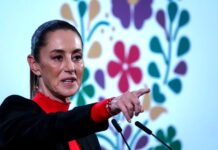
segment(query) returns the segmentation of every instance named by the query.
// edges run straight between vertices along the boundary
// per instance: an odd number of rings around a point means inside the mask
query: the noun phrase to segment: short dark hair
[[[83,48],[83,43],[82,38],[80,34],[76,28],[74,26],[67,22],[62,20],[52,20],[48,21],[39,26],[34,33],[31,40],[31,54],[38,63],[40,59],[39,57],[40,55],[40,48],[46,45],[47,44],[46,41],[47,35],[50,31],[51,32],[62,29],[67,30],[71,30],[76,33],[79,37],[81,41],[82,45],[82,50]],[[30,97],[32,98],[35,94],[37,92],[38,82],[38,78],[31,70],[30,72]]]

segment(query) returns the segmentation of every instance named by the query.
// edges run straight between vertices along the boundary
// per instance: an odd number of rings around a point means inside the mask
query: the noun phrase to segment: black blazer
[[[76,139],[80,146],[84,150],[94,150],[101,149],[97,138],[95,132],[106,130],[108,127],[108,121],[100,123],[95,123],[90,117],[90,111],[93,105],[93,104],[77,107],[67,112],[51,113],[47,114],[33,101],[17,95],[13,95],[6,98],[0,107],[0,150],[52,150],[69,150],[68,141]]]

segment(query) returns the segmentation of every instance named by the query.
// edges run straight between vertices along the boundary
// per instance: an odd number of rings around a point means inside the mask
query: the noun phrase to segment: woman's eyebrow
[[[54,49],[49,53],[57,53],[62,54],[66,52],[62,49]],[[83,50],[79,48],[78,49],[74,49],[73,48],[72,53],[83,53]]]
[[[82,54],[83,50],[79,48],[78,49],[74,49],[73,52],[74,53],[81,52]]]
[[[54,49],[49,53],[64,53],[64,50],[60,49]]]

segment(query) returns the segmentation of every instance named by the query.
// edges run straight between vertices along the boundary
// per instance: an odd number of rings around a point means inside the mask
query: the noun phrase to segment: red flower
[[[134,82],[134,83],[138,83],[141,81],[142,77],[142,73],[140,68],[138,67],[134,67],[133,64],[135,62],[139,59],[139,48],[135,45],[131,45],[129,53],[126,58],[125,52],[125,48],[124,45],[122,41],[118,41],[115,45],[114,48],[114,52],[117,57],[118,57],[119,61],[110,61],[108,65],[108,71],[110,76],[113,77],[114,77],[120,73],[121,73],[121,76],[118,84],[121,92],[125,92],[129,89],[129,85],[128,78],[130,76]]]

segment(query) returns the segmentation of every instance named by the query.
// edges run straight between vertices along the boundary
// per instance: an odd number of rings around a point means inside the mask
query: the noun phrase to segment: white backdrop
[[[195,150],[218,149],[218,118],[217,113],[218,107],[217,103],[218,93],[218,79],[217,81],[218,73],[218,43],[218,2],[214,0],[209,1],[203,0],[194,1],[182,0],[180,6],[188,10],[190,14],[190,22],[183,31],[189,38],[191,42],[191,49],[185,58],[188,62],[188,71],[186,76],[182,79],[183,83],[183,90],[180,95],[171,94],[169,95],[170,99],[176,99],[166,103],[169,111],[167,115],[161,117],[154,123],[148,124],[153,131],[161,125],[165,129],[169,123],[177,127],[177,135],[182,143],[182,149],[189,150]],[[0,104],[8,95],[15,94],[21,95],[25,97],[29,97],[29,69],[27,64],[26,57],[30,51],[30,41],[33,31],[42,23],[51,19],[64,19],[60,14],[60,8],[63,3],[73,3],[69,0],[40,0],[36,1],[20,0],[16,1],[10,0],[1,1],[0,7],[0,64],[1,66],[0,81],[1,88],[0,93]],[[131,33],[129,37],[124,38],[131,43],[125,47],[128,47],[132,44],[134,34],[133,26],[127,31]],[[109,1],[101,1],[100,3],[103,10],[109,10],[110,5]],[[153,5],[154,8],[165,4],[165,0],[156,0]],[[107,57],[107,52],[114,47],[111,45],[107,45],[108,51],[106,49],[101,59],[102,60]],[[114,96],[120,93],[112,90],[111,92],[107,92],[106,96]],[[90,59],[90,66],[95,68],[95,64]],[[119,29],[119,21],[114,21],[117,28]],[[100,37],[104,40],[107,40],[106,36],[108,36],[106,32],[105,37]],[[137,88],[137,86],[131,86],[131,90]],[[154,31],[158,29],[150,29]],[[116,57],[112,56],[112,60]],[[153,27],[150,26],[148,30]],[[145,45],[147,44],[145,38]],[[150,85],[149,81],[146,82]]]

